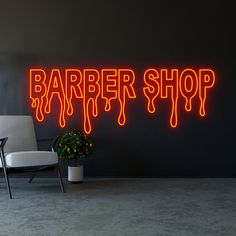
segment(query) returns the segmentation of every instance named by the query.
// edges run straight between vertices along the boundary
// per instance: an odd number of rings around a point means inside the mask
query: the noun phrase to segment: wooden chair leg
[[[36,176],[36,174],[33,174],[29,180],[28,182],[31,183]]]
[[[10,200],[11,198],[12,200],[12,195],[10,186],[9,181],[7,170],[6,166],[4,164],[3,166],[4,174],[7,188]]]
[[[57,168],[57,172],[60,185],[61,191],[64,193],[65,192],[63,183],[60,170],[59,163],[56,168]]]
[[[1,157],[2,166],[4,173],[6,184],[10,200],[11,198],[12,200],[12,195],[10,186],[9,181],[7,170],[6,163],[4,155],[3,147],[1,147],[0,157]],[[4,142],[1,140],[2,141],[1,145],[3,145],[4,146],[6,141],[7,141],[8,138],[6,138],[5,137]]]

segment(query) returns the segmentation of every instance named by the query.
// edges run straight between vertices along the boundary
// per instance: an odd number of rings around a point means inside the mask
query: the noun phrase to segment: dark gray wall
[[[27,73],[29,68],[35,66],[75,66],[82,67],[89,66],[98,67],[119,66],[132,67],[137,73],[137,91],[138,99],[129,103],[127,111],[128,119],[126,126],[122,129],[115,123],[116,115],[115,111],[108,114],[103,113],[94,123],[94,129],[92,135],[95,145],[93,158],[86,161],[86,175],[91,176],[236,176],[235,133],[235,86],[235,19],[232,6],[226,1],[176,1],[172,0],[152,1],[115,1],[107,0],[93,1],[89,0],[51,1],[46,0],[36,1],[29,0],[15,1],[11,0],[5,1],[0,0],[0,114],[32,114],[29,104],[27,84]],[[189,114],[181,111],[179,128],[170,129],[168,123],[170,107],[168,101],[159,102],[160,108],[158,116],[149,116],[145,108],[146,102],[141,92],[142,72],[149,66],[184,67],[189,66],[204,67],[213,67],[217,73],[217,84],[210,94],[207,119],[200,119],[195,111]],[[54,136],[63,132],[57,125],[54,113],[42,124],[36,124],[37,137],[41,138]],[[81,119],[74,116],[68,123],[68,127],[81,127]]]

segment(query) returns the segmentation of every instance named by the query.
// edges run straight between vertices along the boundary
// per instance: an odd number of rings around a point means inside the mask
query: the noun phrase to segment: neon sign
[[[117,119],[118,125],[123,126],[126,122],[126,107],[129,100],[137,98],[134,86],[136,77],[135,72],[131,69],[103,69],[99,70],[95,69],[78,69],[76,68],[63,70],[56,68],[47,71],[41,68],[35,68],[29,70],[30,84],[30,92],[31,105],[35,111],[36,118],[40,123],[46,118],[44,117],[52,112],[52,101],[55,100],[59,102],[59,125],[64,128],[66,124],[66,117],[74,114],[74,106],[77,101],[82,101],[84,131],[89,134],[92,130],[91,119],[99,114],[98,100],[105,101],[104,111],[109,112],[116,101],[119,106],[119,114]],[[146,70],[143,76],[144,85],[142,89],[143,93],[147,100],[147,111],[154,114],[156,110],[155,100],[158,98],[163,99],[171,98],[171,109],[170,124],[173,128],[177,126],[178,122],[178,101],[181,96],[185,101],[185,111],[192,111],[192,101],[195,97],[199,99],[200,103],[199,112],[200,116],[205,116],[206,112],[206,105],[207,94],[210,88],[214,86],[215,82],[215,75],[213,70],[209,69],[198,69],[200,70],[188,69],[181,70],[175,69],[158,69],[151,68]]]
[[[143,89],[144,94],[148,100],[147,108],[150,113],[155,113],[156,109],[154,102],[156,98],[160,97],[161,99],[170,97],[172,105],[171,111],[170,124],[173,128],[177,126],[178,122],[178,99],[180,94],[185,100],[185,110],[188,112],[192,110],[192,100],[195,96],[199,96],[200,104],[199,113],[201,116],[205,116],[206,112],[205,106],[207,94],[208,89],[212,87],[215,83],[215,75],[213,70],[207,69],[201,69],[197,71],[191,69],[187,69],[180,71],[177,69],[169,69],[171,70],[163,69],[159,70],[153,69],[147,69],[144,74],[144,80],[145,86]]]
[[[118,124],[122,126],[126,121],[126,114],[125,109],[128,99],[134,99],[136,96],[133,85],[135,81],[135,74],[133,70],[129,69],[104,69],[100,71],[93,69],[84,69],[83,71],[76,69],[66,69],[64,72],[59,69],[52,69],[50,73],[46,73],[44,69],[30,69],[30,93],[31,105],[36,111],[36,117],[39,122],[42,122],[47,114],[51,113],[52,105],[52,99],[58,99],[60,103],[60,108],[59,123],[61,127],[65,127],[66,116],[74,114],[74,110],[72,102],[73,99],[82,99],[84,122],[84,130],[87,134],[91,132],[91,116],[96,117],[98,114],[98,98],[102,97],[106,102],[105,111],[111,111],[111,100],[118,100],[120,108],[118,119]]]

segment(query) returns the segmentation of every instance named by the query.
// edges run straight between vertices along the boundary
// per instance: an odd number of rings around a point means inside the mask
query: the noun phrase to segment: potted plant
[[[77,182],[82,182],[83,180],[83,165],[79,165],[78,160],[78,159],[87,157],[91,154],[93,146],[92,142],[88,136],[82,133],[77,129],[70,129],[61,136],[58,139],[55,145],[55,148],[61,161],[65,162],[69,162],[70,160],[74,159],[74,166],[69,166],[68,164],[68,181],[76,183]]]

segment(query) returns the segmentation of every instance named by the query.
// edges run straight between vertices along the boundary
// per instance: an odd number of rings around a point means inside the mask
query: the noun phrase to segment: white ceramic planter
[[[84,182],[83,181],[83,167],[82,165],[77,167],[68,166],[68,181],[74,183]]]

